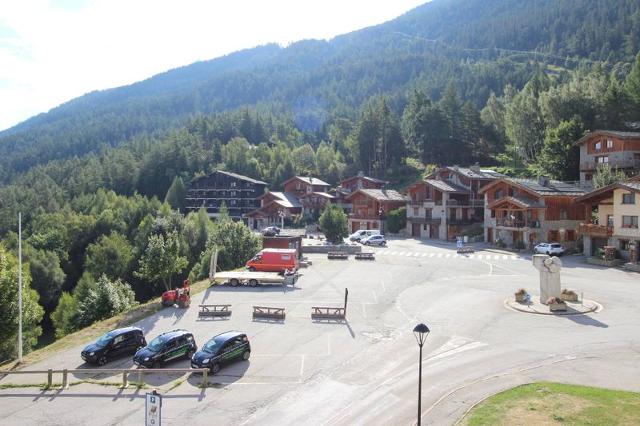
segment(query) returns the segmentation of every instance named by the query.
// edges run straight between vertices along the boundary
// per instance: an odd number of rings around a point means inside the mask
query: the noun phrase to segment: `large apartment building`
[[[582,204],[585,210],[585,222],[580,224],[579,231],[583,239],[583,251],[586,256],[595,255],[597,250],[607,246],[614,246],[619,250],[623,257],[629,259],[629,246],[632,241],[640,245],[640,230],[638,221],[640,217],[640,179],[635,178],[627,181],[616,183],[603,187],[577,198],[576,201]]]
[[[407,233],[415,237],[439,239],[444,240],[452,239],[470,226],[482,226],[484,219],[484,196],[479,193],[481,188],[491,182],[503,176],[495,171],[482,169],[478,166],[472,166],[468,168],[453,166],[439,169],[425,179],[417,182],[408,188],[407,217]]]
[[[587,190],[593,189],[593,177],[597,169],[598,165],[607,164],[612,168],[622,170],[629,177],[640,173],[640,132],[623,132],[617,131],[597,130],[587,134],[574,143],[579,146],[580,152],[580,186]]]
[[[210,217],[218,217],[220,206],[225,205],[231,217],[235,220],[241,220],[245,214],[261,206],[259,198],[264,194],[267,183],[245,176],[220,170],[207,175],[199,177],[192,180],[187,191],[185,207],[186,212],[196,211],[204,207]]]
[[[584,222],[585,212],[583,207],[575,202],[576,198],[584,195],[585,191],[573,185],[541,177],[537,179],[522,179],[502,177],[479,190],[485,197],[485,214],[484,223],[485,241],[492,242],[501,241],[510,247],[519,243],[530,248],[541,242],[560,242],[569,247],[573,246],[577,238],[577,230],[580,223]]]

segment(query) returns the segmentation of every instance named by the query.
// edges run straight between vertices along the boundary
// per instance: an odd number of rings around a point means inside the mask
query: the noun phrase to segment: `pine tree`
[[[165,198],[165,202],[169,204],[172,208],[180,210],[184,210],[187,190],[181,177],[179,176],[175,176],[173,181],[166,194]]]

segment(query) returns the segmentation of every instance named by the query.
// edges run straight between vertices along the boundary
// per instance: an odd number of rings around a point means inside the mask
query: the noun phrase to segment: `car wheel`
[[[252,266],[247,269],[251,272],[255,272],[256,270],[256,268]]]
[[[220,370],[221,368],[219,363],[214,363],[210,368],[210,373],[213,375],[217,374]]]
[[[258,285],[258,281],[255,279],[250,279],[248,282],[249,286],[254,287],[256,287]]]
[[[230,284],[233,288],[234,287],[238,286],[240,282],[239,281],[238,279],[234,278],[230,280]]]
[[[247,350],[243,352],[242,358],[245,362],[246,361],[250,358],[250,352],[251,351]]]
[[[548,255],[550,255],[550,252],[548,251],[545,253]]]
[[[107,357],[103,355],[98,358],[98,365],[102,366],[106,364],[108,360],[107,361]]]

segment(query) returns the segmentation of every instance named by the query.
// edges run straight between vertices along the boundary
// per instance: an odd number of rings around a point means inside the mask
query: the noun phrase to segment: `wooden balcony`
[[[587,223],[580,223],[578,229],[578,233],[582,235],[586,235],[591,237],[602,238],[607,238],[611,237],[613,231],[613,227],[595,224]]]
[[[621,168],[619,169],[633,168],[635,169],[640,168],[640,159],[624,159],[620,160],[610,159],[609,163],[596,163],[595,158],[588,160],[580,162],[580,171],[595,171],[598,165],[604,164],[608,164],[612,168]]]

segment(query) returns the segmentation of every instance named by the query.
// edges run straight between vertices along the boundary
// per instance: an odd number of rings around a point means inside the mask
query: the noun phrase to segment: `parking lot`
[[[167,308],[135,325],[144,329],[148,341],[161,332],[181,327],[192,332],[199,346],[214,335],[231,329],[246,332],[252,342],[251,360],[230,365],[210,379],[211,388],[198,389],[199,376],[187,379],[153,374],[146,380],[165,395],[163,413],[164,424],[410,424],[415,421],[417,405],[418,348],[411,331],[418,322],[425,322],[431,330],[423,351],[423,421],[427,424],[453,424],[475,401],[519,383],[541,379],[640,390],[640,349],[639,278],[637,274],[585,265],[579,255],[563,257],[562,284],[605,306],[601,313],[574,317],[539,316],[514,312],[504,307],[504,301],[521,286],[537,294],[538,274],[528,256],[484,248],[469,255],[456,255],[455,244],[406,239],[390,240],[388,247],[364,249],[376,252],[376,261],[328,260],[321,254],[308,255],[313,264],[304,270],[295,287],[267,286],[257,288],[216,286],[194,296],[190,309]],[[144,417],[144,391],[83,383],[66,390],[41,391],[37,388],[0,389],[0,424],[140,424]],[[311,306],[343,306],[345,287],[350,291],[346,322],[310,320]],[[79,346],[28,368],[83,368]],[[232,304],[232,316],[224,319],[198,319],[198,308],[200,304]],[[285,307],[286,321],[252,320],[252,306]],[[108,364],[107,368],[128,368],[134,366],[128,357]],[[190,362],[181,359],[170,367],[188,367]],[[117,383],[118,377],[96,377]],[[0,385],[16,379],[2,378]]]

